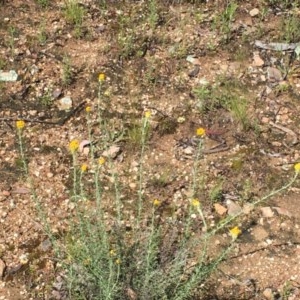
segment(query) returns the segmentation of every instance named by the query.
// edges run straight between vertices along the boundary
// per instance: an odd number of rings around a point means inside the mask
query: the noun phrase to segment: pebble
[[[217,213],[218,214],[222,216],[223,215],[227,212],[227,208],[226,208],[220,204],[219,203],[215,203],[214,206],[215,209]]]
[[[264,64],[264,60],[260,57],[258,53],[254,53],[253,60],[253,64],[251,64],[255,67],[262,67]]]
[[[52,93],[52,97],[56,99],[56,97],[57,99],[60,95],[61,97],[62,91],[60,88],[55,88]]]
[[[271,207],[262,207],[260,208],[262,213],[263,217],[270,218],[274,216],[274,212],[272,211]]]
[[[276,68],[272,67],[269,67],[267,71],[268,76],[268,80],[272,82],[278,82],[282,80],[282,76],[281,71]]]
[[[228,214],[229,216],[233,216],[241,212],[242,209],[240,205],[231,200],[227,200],[226,203],[227,208],[228,210]]]
[[[45,240],[40,244],[38,248],[42,251],[45,252],[47,252],[51,249],[52,245],[50,239],[47,239]]]
[[[5,72],[1,70],[0,71],[0,81],[8,82],[11,81],[17,81],[18,77],[18,73],[17,75],[16,71],[12,70]]]
[[[268,124],[270,120],[270,119],[266,117],[262,117],[261,122],[264,124]]]
[[[259,9],[255,8],[253,9],[249,12],[249,13],[251,17],[254,17],[258,15],[259,13]]]
[[[102,155],[105,157],[109,157],[113,159],[117,157],[120,152],[120,147],[116,145],[112,145],[109,149],[103,152]]]
[[[70,110],[72,106],[73,102],[70,96],[65,96],[67,97],[61,98],[62,99],[58,100],[57,105],[59,110]]]
[[[273,300],[274,299],[273,294],[273,292],[271,288],[266,288],[263,292],[263,297],[264,295],[265,299],[269,300]]]

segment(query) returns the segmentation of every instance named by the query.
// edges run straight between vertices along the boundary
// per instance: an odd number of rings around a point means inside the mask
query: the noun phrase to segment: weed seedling
[[[69,56],[65,55],[63,58],[62,73],[62,79],[63,85],[67,86],[71,84],[72,80],[72,68]]]
[[[65,0],[65,4],[64,13],[66,20],[73,25],[74,25],[75,29],[75,37],[81,37],[82,31],[82,24],[86,13],[85,9],[81,6],[77,0]]]

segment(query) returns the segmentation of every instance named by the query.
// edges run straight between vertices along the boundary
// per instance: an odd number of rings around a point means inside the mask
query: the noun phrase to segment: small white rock
[[[259,13],[259,9],[255,8],[253,9],[249,12],[249,13],[251,17],[254,17],[258,15]]]

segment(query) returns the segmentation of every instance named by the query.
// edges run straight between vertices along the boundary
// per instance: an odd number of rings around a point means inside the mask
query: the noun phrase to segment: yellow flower
[[[116,252],[113,248],[112,251],[111,249],[109,253],[110,255],[111,256],[116,256]]]
[[[91,111],[91,107],[89,106],[88,105],[85,109],[87,113],[90,113]]]
[[[296,173],[299,173],[300,171],[300,163],[297,163],[294,165],[294,169]]]
[[[105,158],[104,157],[100,157],[98,160],[98,164],[101,165],[103,165],[105,162]]]
[[[121,264],[121,260],[120,259],[116,259],[115,264],[120,265]]]
[[[153,201],[153,205],[158,207],[158,205],[159,207],[161,203],[158,199],[154,199]]]
[[[232,235],[233,240],[237,239],[237,237],[243,232],[239,229],[240,228],[236,226],[236,227],[233,228],[229,230],[231,237]]]
[[[86,165],[85,163],[81,165],[81,170],[82,172],[86,172],[88,167],[87,164]]]
[[[17,129],[21,130],[22,129],[25,127],[25,122],[22,120],[18,120],[17,122],[16,120],[16,125]]]
[[[100,73],[98,77],[99,82],[101,82],[105,81],[106,77],[107,76],[103,73]]]
[[[198,207],[200,206],[200,201],[199,200],[195,198],[196,199],[192,199],[191,202],[192,206],[197,208]]]
[[[201,127],[196,130],[196,135],[201,137],[205,136],[205,129]]]
[[[75,139],[76,140],[72,140],[69,145],[69,149],[72,154],[76,152],[78,150],[79,146],[79,141]]]
[[[145,118],[149,119],[151,116],[151,112],[150,111],[146,111],[144,115],[145,115]]]

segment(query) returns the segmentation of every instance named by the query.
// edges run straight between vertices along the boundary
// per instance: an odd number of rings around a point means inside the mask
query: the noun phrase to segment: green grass
[[[66,86],[70,85],[73,79],[73,75],[71,61],[69,56],[68,55],[64,55],[62,63],[62,82],[64,86]]]
[[[221,35],[224,37],[222,38],[224,42],[228,42],[230,40],[231,36],[231,29],[232,23],[234,19],[238,5],[235,1],[229,1],[224,10],[220,13],[216,14],[216,16],[213,23],[213,28],[218,30]]]
[[[82,37],[82,29],[83,23],[86,13],[86,11],[80,4],[77,0],[65,0],[64,12],[64,16],[68,22],[74,26],[74,34],[76,38],[78,38]]]
[[[45,8],[49,6],[49,0],[35,0],[39,6],[42,6],[40,7]]]
[[[300,23],[299,16],[297,15],[291,14],[293,15],[283,17],[281,23],[281,27],[280,32],[281,38],[284,42],[291,43],[299,42],[300,40]]]
[[[201,113],[205,113],[216,110],[220,108],[224,108],[229,111],[230,111],[233,117],[242,127],[245,130],[249,129],[252,125],[252,121],[248,114],[248,107],[249,105],[247,97],[247,87],[242,84],[236,80],[232,78],[228,78],[221,75],[218,79],[216,84],[212,85],[201,85],[193,90],[198,100],[196,105]]]

